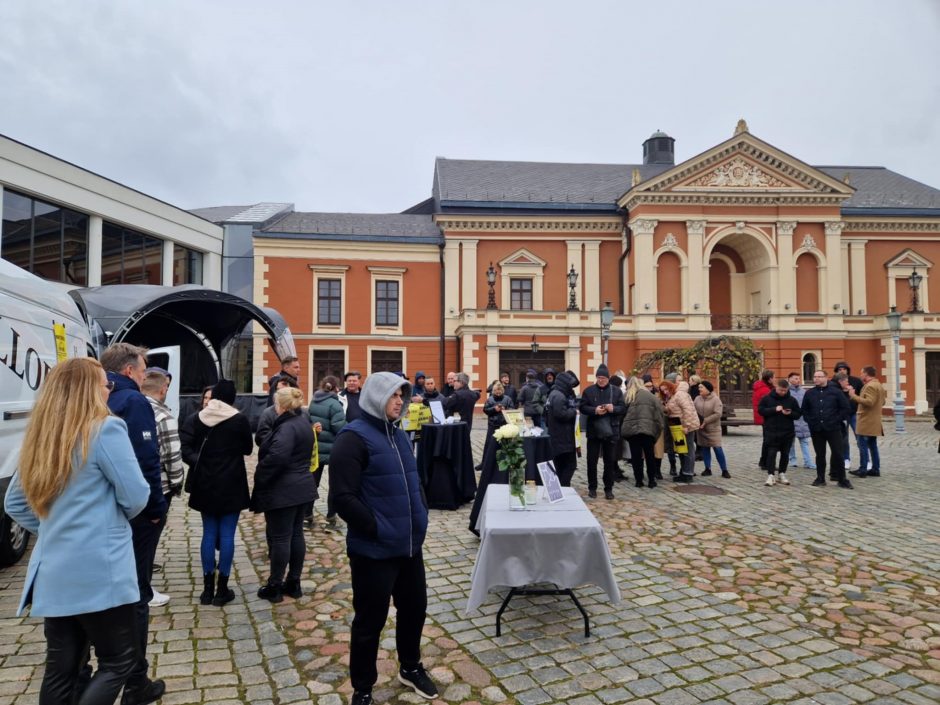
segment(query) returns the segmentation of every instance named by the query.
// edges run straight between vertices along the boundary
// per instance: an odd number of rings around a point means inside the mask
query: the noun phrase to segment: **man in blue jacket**
[[[354,693],[351,705],[369,705],[373,704],[372,689],[377,679],[377,656],[381,633],[387,619],[390,599],[394,600],[397,612],[396,643],[400,663],[399,680],[427,699],[438,697],[438,690],[420,662],[420,641],[426,616],[427,594],[422,549],[428,525],[428,512],[410,443],[405,433],[397,425],[406,399],[410,398],[410,386],[406,380],[390,372],[377,372],[367,378],[360,397],[361,418],[348,424],[338,433],[330,454],[329,475],[334,508],[347,524],[347,551],[351,570],[354,615],[350,643],[350,675]]]
[[[830,479],[836,480],[839,486],[846,489],[854,489],[846,476],[843,460],[843,427],[847,422],[851,412],[848,400],[840,385],[833,381],[829,381],[825,372],[818,369],[814,375],[814,387],[806,391],[801,406],[802,415],[809,426],[816,457],[817,479],[813,482],[813,486],[824,486],[826,482],[826,446],[830,451]]]
[[[150,488],[150,494],[146,508],[131,521],[132,535],[140,598],[136,607],[137,629],[140,646],[140,658],[124,690],[120,705],[140,705],[157,701],[163,694],[166,686],[162,680],[151,681],[148,676],[149,666],[146,657],[149,621],[149,603],[153,596],[151,581],[156,550],[166,519],[167,503],[162,490],[162,470],[155,417],[152,407],[140,390],[146,375],[146,349],[124,343],[116,343],[104,352],[100,361],[114,387],[107,402],[110,410],[125,421],[131,443],[143,476]]]

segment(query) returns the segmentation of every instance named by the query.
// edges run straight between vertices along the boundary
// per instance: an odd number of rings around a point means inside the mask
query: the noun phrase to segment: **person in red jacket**
[[[775,383],[774,372],[770,370],[762,370],[760,379],[755,382],[752,388],[752,399],[753,417],[754,423],[760,426],[764,431],[764,419],[758,410],[761,399],[771,392],[774,388]],[[760,469],[766,469],[766,464],[768,451],[766,437],[766,433],[762,442],[759,464]]]

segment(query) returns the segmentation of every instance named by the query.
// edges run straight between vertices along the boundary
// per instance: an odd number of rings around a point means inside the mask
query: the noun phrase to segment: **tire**
[[[17,524],[5,514],[0,514],[0,566],[9,566],[20,560],[27,550],[29,542],[29,533],[22,527]]]

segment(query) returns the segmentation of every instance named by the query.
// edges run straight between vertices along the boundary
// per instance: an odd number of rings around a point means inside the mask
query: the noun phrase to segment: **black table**
[[[469,426],[464,422],[450,424],[427,424],[422,427],[417,455],[417,467],[425,492],[429,508],[453,510],[474,498],[476,485],[470,441]]]
[[[485,445],[479,485],[470,517],[469,529],[476,534],[477,519],[481,510],[488,484],[508,484],[508,473],[499,471],[496,459],[497,441],[493,440]],[[554,454],[550,437],[546,434],[535,437],[523,437],[523,447],[526,460],[526,466],[525,477],[526,481],[534,480],[537,485],[541,485],[541,478],[537,467],[538,463],[553,460]]]

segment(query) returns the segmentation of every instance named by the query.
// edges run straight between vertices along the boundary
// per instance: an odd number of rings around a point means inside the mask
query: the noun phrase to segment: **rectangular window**
[[[159,239],[110,222],[104,222],[102,232],[102,284],[162,284],[162,257],[163,241]]]
[[[380,280],[376,282],[376,326],[386,326],[397,327],[399,324],[399,317],[398,313],[399,305],[399,282]]]
[[[532,310],[533,280],[529,278],[512,278],[510,281],[510,306],[512,310]]]
[[[402,371],[404,369],[403,358],[403,352],[399,350],[373,350],[371,357],[371,368],[370,373],[385,371],[392,372]]]
[[[337,279],[318,279],[317,301],[318,311],[318,325],[341,325],[341,280]]]
[[[87,284],[87,259],[88,217],[84,214],[10,191],[3,190],[3,216],[1,252],[3,258],[45,279],[81,285]]]
[[[175,243],[174,250],[173,285],[187,284],[203,284],[203,253]]]
[[[313,354],[313,379],[314,387],[318,388],[324,377],[329,376],[336,376],[341,386],[343,383],[343,377],[345,369],[345,350],[316,349]]]

